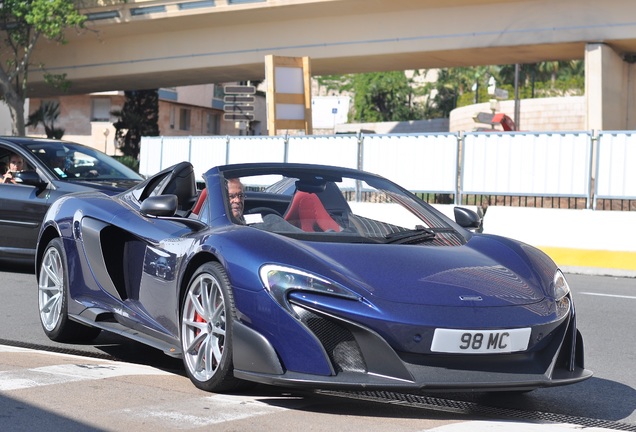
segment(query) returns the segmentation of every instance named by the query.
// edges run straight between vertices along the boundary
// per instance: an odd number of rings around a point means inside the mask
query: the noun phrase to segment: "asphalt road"
[[[340,394],[332,395],[293,395],[284,389],[258,388],[257,393],[262,397],[284,398],[282,405],[289,409],[304,413],[324,410],[340,420],[358,416],[368,421],[367,415],[377,416],[395,426],[395,419],[414,418],[427,419],[426,427],[421,421],[415,429],[404,426],[404,430],[426,430],[437,426],[440,418],[446,424],[465,420],[472,417],[489,419],[518,417],[530,421],[546,421],[636,431],[636,334],[634,330],[636,322],[636,279],[568,274],[567,278],[573,290],[578,317],[578,326],[584,337],[587,368],[594,371],[595,376],[584,382],[569,386],[538,390],[522,395],[511,396],[507,394],[432,394],[411,395],[406,398],[401,394],[367,395],[358,398]],[[120,362],[127,362],[144,367],[151,366],[168,375],[170,379],[163,377],[155,387],[183,388],[200,395],[200,391],[190,387],[180,360],[170,358],[153,349],[115,335],[101,334],[91,345],[61,344],[48,340],[42,331],[38,319],[35,275],[29,269],[12,266],[0,267],[0,296],[0,345],[35,348],[102,359],[107,356]],[[179,380],[177,385],[166,385],[171,380]],[[4,401],[0,391],[0,408]]]

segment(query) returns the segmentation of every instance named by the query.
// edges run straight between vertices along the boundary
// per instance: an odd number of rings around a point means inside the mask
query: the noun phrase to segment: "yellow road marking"
[[[636,252],[623,251],[589,250],[564,248],[550,247],[538,247],[547,254],[560,266],[567,266],[590,267],[619,269],[630,270],[636,270]]]

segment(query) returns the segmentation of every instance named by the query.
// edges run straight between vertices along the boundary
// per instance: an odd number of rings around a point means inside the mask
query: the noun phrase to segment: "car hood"
[[[321,274],[367,297],[376,297],[393,302],[427,305],[450,306],[504,306],[532,304],[543,299],[552,280],[556,266],[545,254],[529,245],[494,236],[481,236],[475,235],[464,246],[388,245],[365,245],[329,243],[312,243],[301,248],[318,258],[317,269],[322,268]]]

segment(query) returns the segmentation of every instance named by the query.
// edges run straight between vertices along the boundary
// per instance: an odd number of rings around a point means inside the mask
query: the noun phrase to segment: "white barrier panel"
[[[160,171],[162,155],[163,151],[162,144],[163,137],[143,137],[140,144],[139,165],[139,173],[144,176],[150,176]]]
[[[463,170],[461,177],[461,191],[465,194],[556,196],[589,197],[591,147],[591,134],[584,132],[576,133],[539,133],[535,134],[517,133],[471,133],[464,136]]]
[[[358,136],[290,136],[288,139],[288,157],[287,162],[294,163],[310,163],[337,166],[356,169],[358,166]]]
[[[225,164],[227,157],[227,137],[218,136],[216,137],[191,137],[190,144],[190,160],[193,165],[197,180],[202,180],[202,175],[212,167]]]
[[[164,169],[171,166],[184,161],[191,161],[190,137],[175,137],[169,140],[164,139],[162,142],[162,148],[163,150],[160,169]]]
[[[600,211],[576,209],[555,209],[500,206],[489,206],[483,219],[483,232],[513,238],[543,250],[560,266],[565,267],[567,271],[577,271],[584,268],[586,272],[598,274],[611,274],[625,276],[636,276],[636,244],[629,228],[636,225],[636,212],[624,211]],[[603,235],[595,235],[599,229],[603,229]]]
[[[411,191],[416,192],[456,193],[457,183],[457,168],[458,137],[453,134],[427,134],[423,135],[376,135],[364,136],[362,156],[362,169],[378,174],[390,179]]]
[[[285,142],[284,137],[276,136],[278,137],[230,137],[229,142],[227,163],[233,164],[240,163],[269,162],[284,162],[285,152]]]
[[[604,132],[599,134],[596,178],[595,189],[595,198],[603,198],[636,199],[636,135],[628,132]]]

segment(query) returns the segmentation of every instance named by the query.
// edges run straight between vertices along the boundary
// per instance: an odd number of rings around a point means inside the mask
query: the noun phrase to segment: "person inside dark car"
[[[227,180],[228,193],[229,201],[233,219],[234,222],[240,224],[245,225],[245,220],[243,215],[244,207],[244,198],[245,200],[244,188],[239,178],[233,178]]]
[[[24,159],[19,155],[14,153],[10,155],[8,162],[8,168],[2,179],[2,183],[16,184],[15,177],[15,173],[22,171],[24,168]]]

